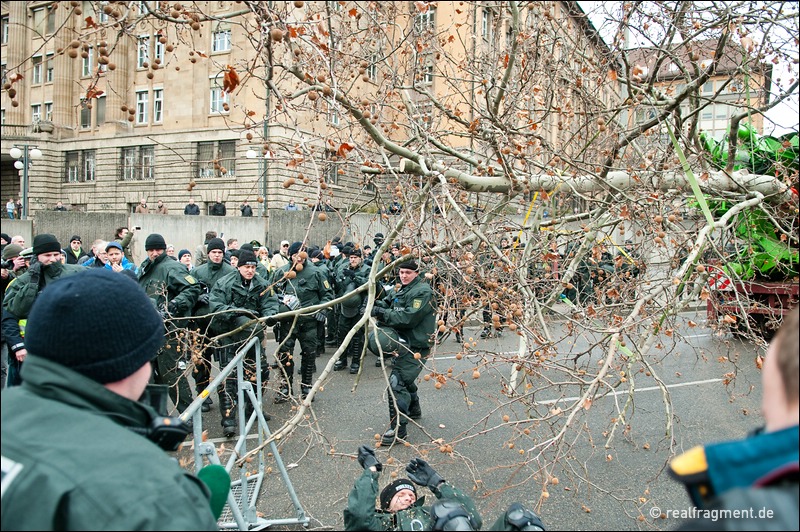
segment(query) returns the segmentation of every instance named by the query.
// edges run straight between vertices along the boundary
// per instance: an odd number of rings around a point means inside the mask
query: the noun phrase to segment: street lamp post
[[[16,145],[9,150],[9,154],[16,160],[14,165],[17,170],[22,170],[23,179],[22,182],[22,210],[19,214],[19,219],[26,219],[28,214],[29,168],[33,159],[38,159],[42,157],[42,152],[35,146],[29,146],[27,143],[22,145]]]

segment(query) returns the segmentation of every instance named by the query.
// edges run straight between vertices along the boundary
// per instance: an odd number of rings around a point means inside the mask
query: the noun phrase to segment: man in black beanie
[[[219,335],[245,327],[231,336],[221,338],[217,353],[220,367],[228,366],[238,350],[250,337],[263,335],[265,326],[261,322],[253,322],[253,315],[258,318],[268,318],[278,313],[278,300],[267,280],[256,274],[256,269],[259,261],[251,250],[244,249],[239,251],[239,258],[237,270],[219,279],[210,293],[209,304],[211,313],[222,313],[214,321],[212,333]],[[234,370],[218,390],[222,426],[225,437],[231,437],[236,432],[236,409],[238,402],[237,374]],[[269,366],[263,356],[260,362],[260,373],[257,373],[256,354],[256,346],[252,347],[245,356],[244,365],[244,379],[256,383],[259,375],[262,386],[266,385],[269,375]],[[253,410],[253,403],[245,398],[245,415],[249,417]],[[257,396],[260,391],[256,388]]]
[[[399,439],[406,439],[408,418],[419,419],[422,415],[416,381],[430,352],[436,327],[435,297],[432,288],[419,274],[418,262],[410,258],[397,265],[401,288],[390,293],[382,299],[376,299],[372,314],[379,326],[375,332],[370,333],[368,343],[370,351],[379,357],[376,365],[381,365],[384,357],[391,359],[392,365],[387,389],[390,423],[381,440],[382,445],[391,445]]]
[[[216,530],[207,488],[148,438],[158,417],[150,407],[138,402],[152,373],[150,363],[165,340],[162,320],[144,292],[133,281],[105,269],[83,270],[82,274],[57,281],[43,291],[30,313],[25,340],[31,353],[23,369],[24,384],[3,392],[2,409],[3,503],[2,530],[128,530],[141,529]],[[108,301],[123,302],[109,312]],[[82,312],[75,312],[75,302],[80,301]],[[102,340],[87,343],[85,338],[97,338]]]
[[[358,448],[358,461],[364,471],[353,487],[348,498],[348,505],[344,512],[344,530],[480,530],[482,521],[472,499],[447,482],[425,461],[418,458],[412,459],[406,467],[408,478],[398,478],[389,484],[378,494],[378,481],[383,467],[372,448],[363,445]],[[424,507],[425,497],[418,498],[417,489],[414,484],[429,488],[439,501],[431,507]],[[442,503],[446,503],[446,512],[437,512],[435,508]],[[380,499],[380,508],[376,509],[376,498]],[[457,523],[464,526],[443,527]],[[441,515],[445,519],[437,519]]]
[[[191,353],[184,353],[179,337],[189,321],[171,319],[190,316],[201,293],[201,286],[182,264],[170,259],[165,253],[167,245],[161,234],[151,234],[146,238],[145,247],[148,258],[143,261],[139,269],[139,285],[143,288],[165,320],[167,335],[167,344],[158,355],[155,365],[155,383],[168,385],[170,397],[180,413],[191,405],[192,395],[188,381],[184,371],[187,358],[191,358]]]
[[[61,263],[61,245],[53,234],[39,234],[34,238],[33,251],[35,258],[26,272],[11,281],[7,287],[3,301],[3,336],[9,345],[10,353],[20,365],[28,353],[23,339],[19,322],[27,319],[33,305],[42,290],[59,279],[78,273],[82,273],[87,270],[81,266]],[[77,310],[82,303],[75,303],[73,312]]]
[[[236,268],[224,261],[225,243],[221,238],[211,237],[203,247],[207,261],[193,270],[192,274],[201,286],[201,293],[192,314],[197,317],[192,321],[192,326],[198,329],[200,334],[200,356],[195,359],[195,364],[193,375],[198,395],[205,390],[210,381],[211,361],[211,350],[208,346],[208,338],[213,328],[213,317],[206,317],[211,313],[209,305],[211,291],[219,279],[230,273],[235,272]],[[202,412],[210,412],[213,402],[209,395],[203,404]]]

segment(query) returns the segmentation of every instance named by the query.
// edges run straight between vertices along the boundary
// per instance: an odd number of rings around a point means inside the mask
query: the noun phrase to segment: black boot
[[[223,391],[220,395],[220,401],[219,405],[220,411],[222,417],[221,422],[223,434],[227,438],[233,437],[236,432],[236,414],[235,405],[230,396]]]
[[[274,404],[279,404],[287,402],[292,394],[292,385],[285,382],[283,382],[280,387],[278,392],[276,392],[274,399]]]
[[[421,407],[417,393],[411,393],[411,401],[408,410],[408,417],[415,420],[422,417]]]
[[[349,374],[357,374],[360,368],[360,360],[363,354],[364,342],[364,337],[363,330],[359,330],[354,336],[348,349],[352,360],[349,370]]]
[[[458,343],[463,343],[463,337],[461,332],[460,330],[456,332],[455,337],[455,341]]]
[[[394,421],[391,421],[388,430],[381,436],[381,445],[386,446],[390,446],[399,440],[404,440],[407,436],[407,429],[405,423],[401,423],[397,427]]]
[[[313,384],[313,378],[315,355],[314,353],[301,353],[301,366],[302,372],[301,379],[302,377],[301,386],[301,398],[305,400],[308,394],[309,394]]]
[[[343,370],[348,367],[347,366],[347,358],[345,357],[340,357],[336,362],[333,367],[334,372],[335,371],[339,371]]]

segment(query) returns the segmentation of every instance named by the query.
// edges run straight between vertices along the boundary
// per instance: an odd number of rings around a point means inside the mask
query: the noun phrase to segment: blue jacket
[[[123,255],[123,258],[121,264],[122,268],[127,270],[131,270],[138,273],[135,264],[130,261],[125,257]],[[106,263],[104,267],[109,270],[113,270],[110,263]]]

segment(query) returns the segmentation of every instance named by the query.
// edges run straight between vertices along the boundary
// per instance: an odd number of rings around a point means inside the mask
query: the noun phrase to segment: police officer
[[[324,254],[319,248],[317,248],[309,251],[309,260],[317,267],[321,269],[331,285],[334,285],[332,273],[328,267]],[[328,309],[325,313],[326,319],[325,321],[319,320],[317,322],[317,334],[318,342],[317,357],[324,353],[325,353],[326,333],[326,323],[333,321],[330,319],[331,309]]]
[[[339,273],[335,285],[344,287],[341,295],[349,294],[368,281],[370,269],[363,261],[363,255],[360,249],[349,250],[348,267],[342,269]],[[341,346],[348,332],[356,325],[363,313],[362,307],[365,297],[363,293],[354,295],[340,303],[341,315],[339,320],[338,341]],[[358,373],[360,366],[360,360],[364,345],[364,329],[360,328],[353,336],[350,343],[333,366],[334,372],[346,369],[348,356],[351,357],[350,374]]]
[[[427,462],[418,458],[411,460],[406,469],[409,479],[400,478],[387,485],[380,493],[380,509],[375,509],[378,496],[378,479],[383,468],[371,448],[362,445],[358,450],[358,460],[364,471],[351,490],[344,516],[345,530],[479,530],[482,525],[482,520],[471,498],[444,480]],[[415,484],[429,488],[439,501],[431,508],[424,507],[425,497],[418,498]],[[462,525],[445,527],[448,523]]]
[[[9,358],[13,360],[13,371],[9,373],[9,385],[19,384],[21,380],[19,372],[27,354],[23,338],[28,315],[36,299],[44,288],[58,280],[87,270],[81,266],[61,263],[61,245],[53,234],[39,234],[34,238],[32,252],[36,260],[32,261],[28,269],[9,282],[3,300],[3,335],[8,343],[10,351]],[[74,311],[80,311],[77,304]]]
[[[418,263],[412,259],[399,264],[398,271],[401,287],[396,291],[390,292],[382,300],[376,300],[371,314],[380,322],[377,332],[370,333],[368,349],[380,357],[389,354],[393,360],[388,395],[390,426],[381,438],[382,445],[391,445],[399,438],[405,438],[407,433],[406,426],[408,418],[417,419],[421,417],[421,410],[415,382],[430,351],[436,326],[436,314],[434,293],[429,284],[420,277]]]
[[[214,237],[207,241],[204,252],[206,261],[193,269],[193,275],[200,284],[202,291],[194,310],[193,314],[199,317],[194,320],[194,325],[200,329],[201,346],[200,344],[200,355],[194,358],[194,377],[197,394],[201,393],[207,386],[210,381],[211,359],[211,351],[207,346],[206,340],[212,331],[211,326],[213,318],[204,317],[211,313],[209,303],[211,291],[219,279],[237,270],[224,260],[225,244],[222,239]],[[209,395],[202,406],[202,411],[207,412],[211,410],[212,401]]]
[[[188,408],[192,400],[192,393],[186,376],[183,372],[185,362],[182,344],[180,338],[181,328],[169,318],[182,318],[190,315],[201,293],[201,286],[182,264],[172,259],[165,253],[167,246],[162,234],[149,234],[145,242],[147,257],[142,263],[139,270],[139,285],[144,289],[164,318],[167,331],[167,343],[161,350],[155,361],[155,374],[154,379],[156,383],[168,385],[170,397],[177,408],[181,412]]]
[[[294,242],[289,248],[290,263],[273,272],[272,282],[282,299],[280,311],[285,312],[331,302],[333,298],[332,288],[323,271],[316,267],[308,259],[301,242]],[[292,320],[285,320],[280,326],[281,334],[289,335],[279,349],[278,357],[280,361],[283,381],[275,398],[275,403],[286,402],[292,393],[294,365],[293,354],[295,343],[299,340],[301,348],[301,397],[305,399],[312,386],[312,381],[317,348],[317,321],[325,319],[324,312],[317,312],[312,315],[299,316],[292,327]]]
[[[217,281],[208,299],[211,313],[224,313],[219,319],[215,318],[214,327],[217,332],[233,330],[247,326],[233,336],[233,342],[227,339],[223,340],[223,346],[218,351],[220,366],[227,366],[234,357],[238,348],[254,335],[263,334],[264,327],[260,322],[253,322],[253,314],[257,318],[266,318],[278,313],[278,299],[268,281],[256,274],[258,260],[251,250],[242,250],[239,255],[237,269]],[[218,391],[220,402],[221,422],[224,435],[229,437],[235,434],[237,385],[236,374],[232,372]],[[252,381],[256,370],[255,345],[245,355],[245,378]],[[265,384],[269,377],[269,365],[262,359],[261,368],[261,383]],[[252,412],[252,406],[248,400],[246,411]]]

